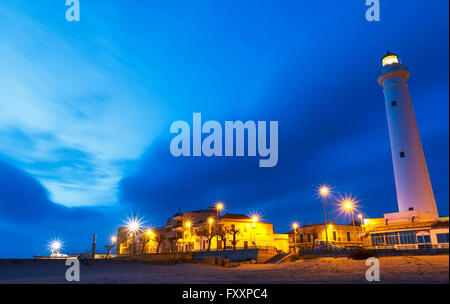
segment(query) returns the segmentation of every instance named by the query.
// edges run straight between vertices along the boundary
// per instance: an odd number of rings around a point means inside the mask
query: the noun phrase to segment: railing
[[[381,75],[389,72],[394,70],[398,70],[400,69],[408,71],[408,67],[407,66],[400,63],[396,63],[396,64],[387,65],[381,68],[377,73],[377,77],[381,76]]]
[[[275,250],[275,247],[273,246],[237,246],[234,248],[226,248],[218,249],[216,248],[208,250],[209,249],[198,249],[190,251],[192,252],[215,252],[220,251],[218,252],[227,251],[247,250],[251,249],[264,250]]]
[[[375,246],[361,247],[364,249],[370,250],[375,252],[379,256],[387,256],[410,255],[430,255],[449,254],[449,248],[442,247],[435,245],[426,248],[422,247],[421,248],[415,247],[405,247],[401,248],[393,246]],[[347,256],[359,249],[331,249],[305,249],[301,250],[301,255],[314,255],[326,257],[339,257],[337,256],[343,257]]]

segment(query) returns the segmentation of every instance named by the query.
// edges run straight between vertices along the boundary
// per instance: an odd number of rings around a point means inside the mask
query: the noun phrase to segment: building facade
[[[363,230],[366,241],[372,248],[414,249],[431,248],[449,248],[449,217],[442,217],[437,220],[432,220],[424,218],[410,219],[386,220],[385,218],[370,219],[366,220],[363,226]]]
[[[275,234],[273,225],[241,214],[228,214],[222,215],[214,208],[203,210],[178,213],[168,219],[165,226],[154,229],[143,229],[133,236],[126,227],[120,227],[118,232],[117,247],[117,254],[122,255],[137,254],[198,251],[261,248],[268,248],[282,252],[289,252],[289,240],[287,234]]]
[[[290,251],[295,251],[295,249],[312,249],[317,248],[320,246],[326,246],[326,241],[328,238],[329,245],[336,247],[344,248],[357,247],[362,245],[362,229],[359,223],[352,225],[341,225],[329,222],[326,226],[326,230],[324,224],[319,224],[305,225],[300,227],[295,230],[288,232],[289,238],[289,247]]]

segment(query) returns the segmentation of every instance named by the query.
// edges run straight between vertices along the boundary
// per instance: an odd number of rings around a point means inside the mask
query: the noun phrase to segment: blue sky
[[[5,237],[0,256],[27,256],[46,253],[46,243],[52,238],[63,238],[67,251],[84,251],[89,247],[93,232],[97,233],[101,247],[127,216],[135,212],[144,217],[149,225],[159,226],[176,211],[205,208],[217,200],[223,200],[229,212],[258,212],[280,232],[288,231],[293,220],[306,224],[321,221],[321,206],[314,187],[326,181],[338,192],[355,194],[359,199],[362,213],[369,217],[378,217],[397,209],[384,101],[375,77],[386,49],[396,52],[411,71],[410,90],[439,212],[448,216],[449,197],[448,58],[449,48],[448,1],[381,1],[381,22],[365,21],[365,1],[256,1],[81,1],[81,22],[65,21],[65,1],[1,0],[0,5],[0,161],[0,230]],[[260,168],[256,157],[230,158],[174,158],[169,152],[170,124],[177,120],[192,121],[192,112],[201,112],[203,120],[279,120],[279,162],[275,168]],[[328,214],[338,222],[349,222],[348,218],[338,214],[333,199],[328,206]]]

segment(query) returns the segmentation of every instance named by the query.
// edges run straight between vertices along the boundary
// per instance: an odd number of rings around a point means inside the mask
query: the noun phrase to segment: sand
[[[291,283],[295,284],[304,283],[368,283],[365,277],[365,273],[369,266],[365,266],[365,260],[359,261],[344,258],[317,258],[319,259],[301,260],[279,264],[243,264],[234,268],[227,268],[210,265],[185,263],[181,264],[160,266],[126,262],[106,263],[96,263],[89,265],[81,265],[80,273],[81,277],[80,283],[90,284],[97,283],[117,284],[130,283],[144,284],[149,283],[231,283],[235,284],[244,283]],[[445,255],[432,256],[380,257],[380,283],[449,283],[449,256]],[[26,283],[31,284],[68,283],[65,278],[66,267],[62,261],[58,263],[47,262],[31,263],[0,263],[0,283]]]

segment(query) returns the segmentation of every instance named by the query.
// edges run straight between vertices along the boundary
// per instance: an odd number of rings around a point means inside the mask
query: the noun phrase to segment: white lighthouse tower
[[[385,215],[385,218],[394,219],[424,217],[437,220],[438,214],[434,196],[417,126],[408,89],[407,79],[409,78],[408,68],[404,64],[399,63],[398,56],[389,52],[382,59],[382,67],[378,74],[378,83],[383,87],[386,109],[396,188],[399,212]]]

